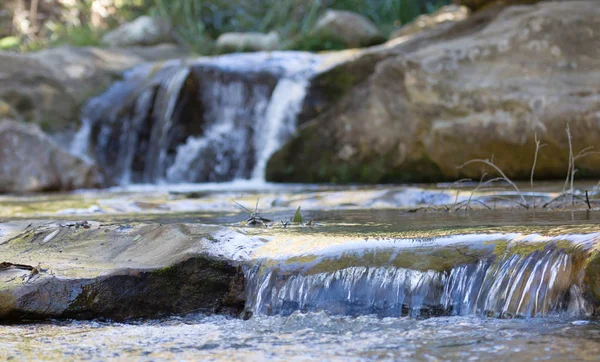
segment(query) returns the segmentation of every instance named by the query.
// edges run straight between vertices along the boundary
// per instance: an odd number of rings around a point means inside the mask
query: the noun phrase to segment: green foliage
[[[92,5],[95,0],[80,0],[71,5],[61,5],[57,11],[45,14],[46,18],[40,25],[40,31],[35,34],[16,34],[12,37],[0,39],[0,49],[35,50],[53,45],[66,44],[78,46],[99,46],[102,35],[110,29],[144,14],[159,16],[169,19],[174,26],[178,41],[200,54],[214,54],[214,43],[218,36],[227,32],[267,32],[276,31],[282,40],[284,49],[315,51],[344,49],[345,45],[330,37],[319,37],[310,32],[319,16],[327,9],[349,10],[364,15],[375,23],[385,35],[395,28],[412,20],[420,14],[433,11],[451,0],[114,0],[110,3],[111,15],[103,19],[100,26],[97,22],[92,26]]]
[[[86,24],[86,25],[68,27],[62,26],[58,26],[50,39],[51,45],[58,45],[67,44],[75,46],[97,46],[101,45],[102,36],[104,32],[93,28]]]
[[[21,42],[19,38],[14,36],[8,36],[10,37],[1,38],[0,41],[0,50],[8,50],[17,49],[20,45]]]
[[[302,224],[303,222],[303,220],[301,212],[301,206],[299,206],[296,211],[292,221],[293,223]]]
[[[153,13],[169,19],[174,26],[181,42],[204,54],[212,53],[213,48],[210,43],[221,34],[227,32],[262,32],[277,31],[284,41],[284,48],[289,49],[314,51],[343,49],[345,45],[331,38],[318,37],[310,33],[310,29],[325,9],[347,10],[359,13],[370,19],[386,34],[402,24],[409,22],[422,13],[434,11],[441,6],[447,4],[450,0],[281,0],[154,0],[155,4]]]
[[[299,36],[293,41],[289,43],[286,47],[286,49],[291,50],[300,50],[316,52],[321,51],[341,50],[346,48],[346,44],[342,41],[336,38],[323,36],[307,33]]]

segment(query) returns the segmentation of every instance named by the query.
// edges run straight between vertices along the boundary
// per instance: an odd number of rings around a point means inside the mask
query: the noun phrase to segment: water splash
[[[256,314],[278,314],[287,315],[295,311],[326,311],[333,314],[348,315],[376,314],[382,316],[400,316],[481,315],[500,317],[541,317],[566,312],[573,316],[589,315],[590,307],[583,297],[581,285],[583,281],[581,265],[574,256],[559,248],[549,246],[544,249],[525,255],[507,255],[497,260],[493,257],[483,259],[471,264],[456,266],[447,272],[425,271],[393,267],[350,267],[331,272],[304,274],[259,265],[247,270],[247,308]]]

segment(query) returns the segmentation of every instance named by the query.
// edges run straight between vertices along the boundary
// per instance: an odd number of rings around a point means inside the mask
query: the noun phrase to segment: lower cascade
[[[98,161],[110,182],[118,184],[167,182],[217,182],[241,179],[263,180],[268,159],[296,130],[297,115],[301,112],[308,84],[320,59],[317,55],[299,52],[274,52],[270,53],[234,54],[191,61],[174,61],[159,65],[146,64],[133,69],[103,94],[89,101],[83,112],[83,125],[70,146],[73,153]]]
[[[474,263],[457,266],[448,271],[417,270],[388,266],[352,266],[330,272],[307,273],[293,272],[265,265],[257,265],[246,270],[247,288],[247,309],[254,314],[288,315],[296,311],[306,312],[325,311],[332,314],[347,315],[358,315],[373,314],[386,317],[411,316],[480,315],[504,318],[511,317],[540,317],[563,313],[575,316],[591,315],[591,308],[584,298],[582,290],[583,276],[582,262],[578,254],[571,254],[560,248],[548,247],[525,255],[517,254],[485,258]]]

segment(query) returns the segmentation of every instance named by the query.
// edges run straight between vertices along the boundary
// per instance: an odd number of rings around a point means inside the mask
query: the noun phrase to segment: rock
[[[390,36],[390,39],[410,35],[428,29],[430,29],[442,23],[456,22],[464,20],[470,15],[470,11],[466,6],[451,5],[444,6],[432,14],[423,14],[410,23],[393,32]]]
[[[16,268],[0,270],[0,322],[28,319],[49,318],[107,318],[120,320],[130,318],[163,316],[175,313],[182,314],[198,310],[237,313],[243,308],[243,276],[239,276],[238,262],[219,242],[213,241],[222,230],[218,227],[186,224],[168,224],[103,225],[97,222],[88,222],[84,228],[73,222],[60,222],[44,223],[29,221],[13,226],[22,231],[0,241],[0,260],[21,261],[38,269],[38,273]]]
[[[131,22],[122,25],[116,29],[106,34],[102,39],[104,43],[112,47],[142,46],[157,45],[163,43],[173,43],[174,41],[170,24],[165,20],[148,16],[141,16]]]
[[[465,6],[473,10],[479,10],[485,8],[496,6],[505,6],[526,4],[533,4],[544,0],[454,0],[454,3]],[[571,1],[569,0],[557,0],[560,1]]]
[[[100,186],[101,180],[98,170],[95,166],[64,151],[35,125],[29,125],[7,120],[0,120],[0,192],[33,192],[57,190],[70,190],[80,188],[91,188]]]
[[[586,147],[600,144],[600,103],[598,99],[600,72],[600,8],[588,1],[542,3],[532,6],[509,7],[499,12],[482,12],[454,25],[444,24],[420,34],[396,39],[383,46],[365,51],[363,56],[373,59],[362,66],[374,70],[364,80],[354,83],[327,108],[304,126],[296,137],[271,158],[267,167],[267,178],[272,181],[315,182],[388,182],[454,180],[465,177],[478,179],[482,173],[481,165],[458,169],[466,160],[491,158],[511,178],[528,179],[533,164],[535,135],[548,146],[541,150],[535,172],[538,179],[564,178],[569,162],[569,144],[565,130],[568,121],[570,126],[575,153]],[[590,155],[577,160],[578,176],[600,177],[600,155]]]
[[[368,19],[361,15],[349,11],[333,10],[327,10],[317,21],[312,31],[313,35],[329,39],[335,39],[341,41],[351,48],[369,46],[383,42],[385,39],[376,26]]]
[[[481,228],[417,227],[400,233],[391,230],[365,229],[364,225],[325,225],[307,233],[273,228],[241,228],[172,221],[161,217],[161,223],[141,222],[103,224],[97,221],[75,222],[21,219],[0,224],[0,311],[0,323],[47,318],[106,318],[119,320],[144,317],[155,317],[199,311],[239,315],[242,310],[271,314],[293,312],[303,305],[302,311],[324,310],[335,314],[354,313],[363,314],[380,313],[370,303],[360,304],[365,296],[382,295],[381,303],[402,295],[399,307],[414,308],[434,308],[443,316],[457,311],[441,300],[441,293],[462,279],[491,298],[502,298],[502,303],[491,305],[493,311],[525,314],[534,309],[520,308],[522,296],[541,285],[548,285],[548,299],[540,294],[540,302],[549,307],[541,313],[563,312],[573,285],[587,293],[588,288],[596,288],[597,267],[588,264],[596,264],[596,228],[580,226],[576,238],[560,225],[526,227],[502,226]],[[506,296],[489,286],[492,285],[513,286],[517,294],[508,298],[518,303],[505,304]],[[394,288],[404,285],[407,294],[431,290],[427,299],[405,297]],[[536,265],[548,265],[548,271],[528,272]],[[600,300],[584,294],[591,306],[598,306]],[[327,282],[345,275],[347,283]],[[290,288],[287,293],[280,292],[284,284]],[[327,303],[312,303],[323,297]],[[349,290],[356,299],[348,300]],[[308,283],[293,283],[304,278]],[[297,298],[307,298],[304,304]],[[384,303],[386,309],[394,303]]]
[[[269,51],[281,49],[280,38],[277,32],[272,31],[267,34],[253,32],[241,33],[236,32],[226,33],[219,36],[216,42],[216,48],[219,53],[223,53],[247,51]]]
[[[0,114],[9,114],[11,117],[38,124],[46,131],[53,134],[78,128],[80,107],[92,96],[102,91],[120,77],[122,72],[140,63],[186,56],[186,52],[175,46],[163,45],[149,48],[109,49],[91,48],[60,47],[27,54],[0,52],[0,108],[11,108],[7,111],[0,110]]]

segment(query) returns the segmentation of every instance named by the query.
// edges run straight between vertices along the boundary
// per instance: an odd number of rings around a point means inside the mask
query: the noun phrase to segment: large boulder
[[[276,50],[281,48],[281,43],[280,38],[277,32],[270,32],[266,34],[253,32],[242,33],[233,32],[229,33],[225,33],[219,36],[216,42],[216,48],[219,53],[224,53],[246,51],[269,51]]]
[[[175,46],[168,45],[146,48],[112,49],[90,48],[60,47],[27,54],[0,52],[0,114],[7,115],[38,124],[46,131],[55,133],[78,128],[80,108],[88,99],[104,90],[122,76],[122,72],[141,63],[186,56],[186,52]]]
[[[155,45],[163,43],[172,43],[174,40],[171,27],[169,23],[163,19],[146,16],[141,16],[131,22],[122,25],[116,29],[108,33],[103,37],[102,41],[106,44],[113,47],[140,46],[144,46]]]
[[[317,21],[312,31],[313,35],[328,39],[334,39],[342,42],[348,47],[362,47],[382,43],[385,39],[379,29],[370,20],[363,16],[349,11],[335,10],[327,10]]]
[[[73,156],[63,150],[51,139],[40,130],[37,126],[8,120],[0,120],[0,192],[30,192],[54,190],[70,190],[78,188],[90,188],[100,186],[101,182],[100,174],[95,166],[86,161]]]
[[[479,14],[445,29],[443,36],[437,35],[416,47],[409,37],[396,39],[385,46],[363,53],[371,60],[367,65],[373,72],[351,85],[339,99],[300,130],[298,136],[272,157],[267,168],[267,179],[274,181],[349,182],[382,182],[452,180],[463,177],[480,178],[482,167],[456,168],[470,159],[491,158],[511,178],[528,178],[533,164],[535,135],[548,146],[541,149],[535,172],[538,178],[564,178],[569,164],[569,141],[565,129],[569,123],[574,154],[586,147],[600,144],[600,83],[600,7],[589,1],[539,3],[534,6],[509,7],[488,19]],[[576,160],[579,175],[598,178],[600,157],[593,154]],[[335,67],[327,74],[335,74]]]

